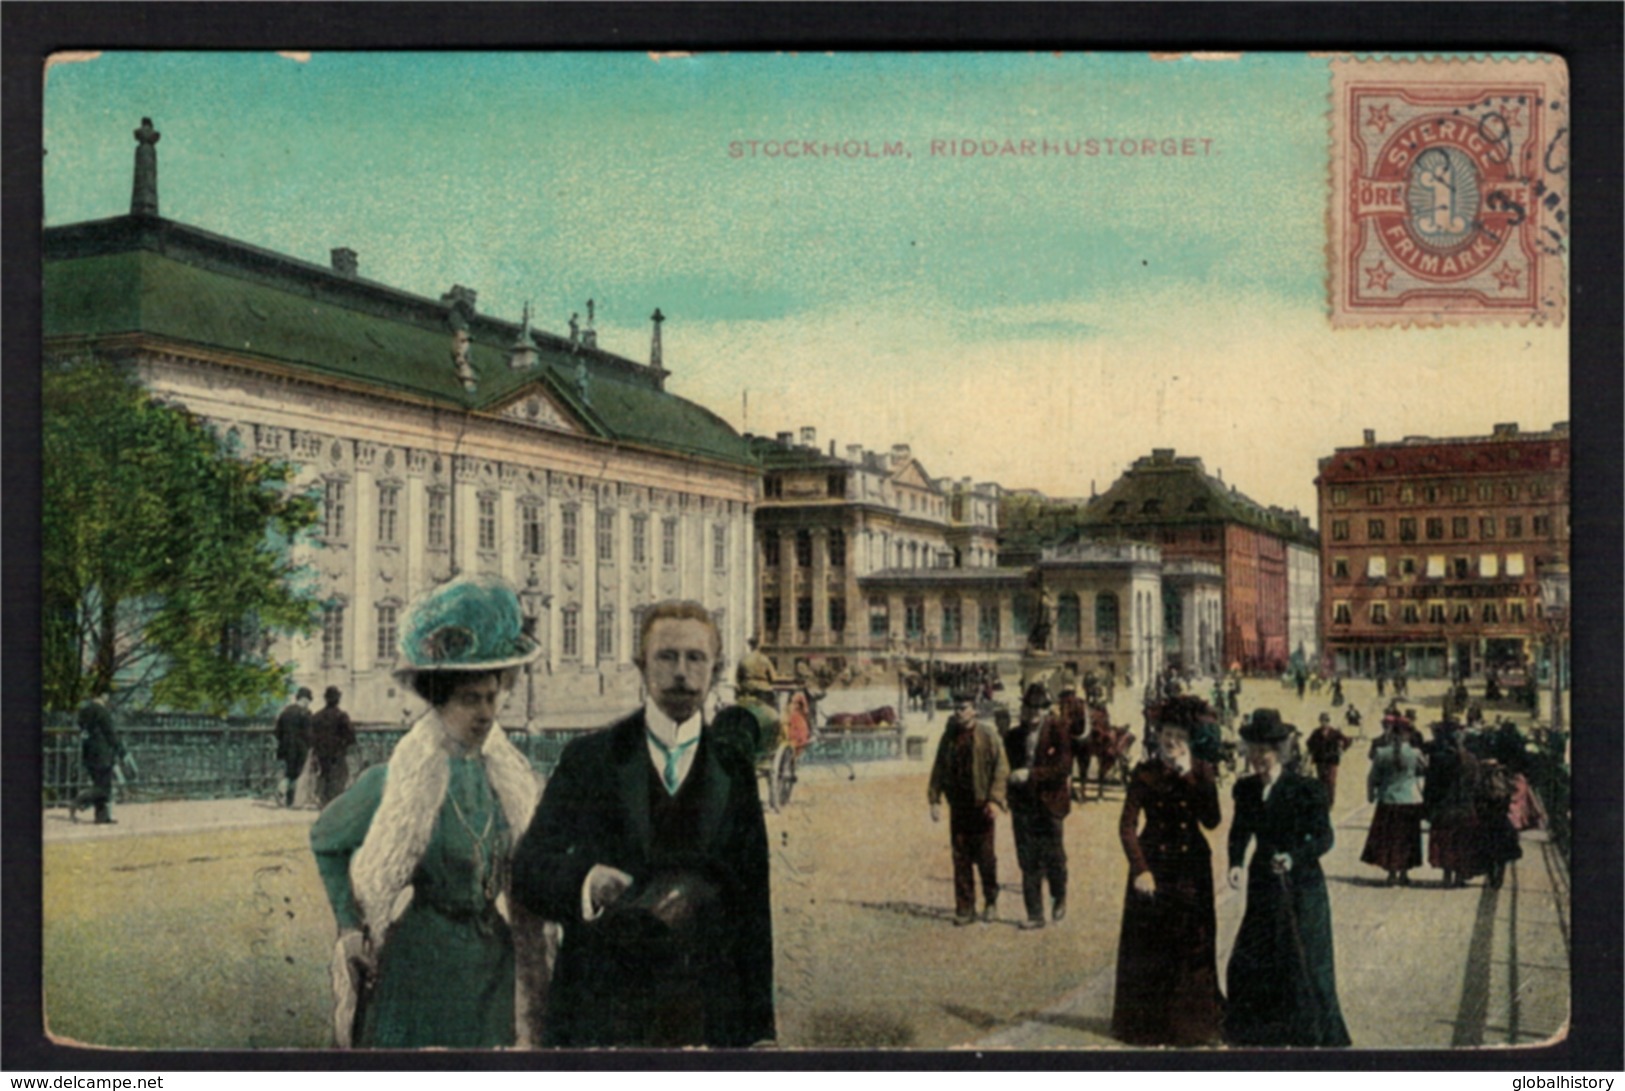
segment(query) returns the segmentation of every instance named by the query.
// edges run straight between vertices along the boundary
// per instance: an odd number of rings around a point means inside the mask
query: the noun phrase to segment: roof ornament
[[[149,117],[143,117],[140,128],[134,131],[134,138],[137,142],[130,214],[158,216],[159,209],[156,145],[161,137]]]
[[[573,347],[580,343],[580,329],[579,312],[572,312],[568,321],[569,335],[569,340]]]
[[[587,312],[587,323],[582,335],[583,343],[586,347],[593,348],[597,347],[595,323],[595,302],[592,298],[586,302]]]
[[[521,327],[514,342],[510,347],[508,356],[510,369],[516,371],[533,369],[538,361],[538,356],[532,336],[530,321],[530,302],[526,301],[522,314]]]
[[[451,357],[456,374],[466,391],[473,393],[478,387],[478,373],[470,361],[471,339],[467,322],[459,310],[454,309],[448,317],[448,323],[452,330]]]
[[[665,317],[658,306],[650,317],[653,327],[650,357],[650,368],[663,371],[662,327]]]
[[[575,378],[578,396],[583,405],[592,406],[589,387],[589,375],[586,358],[578,358]]]

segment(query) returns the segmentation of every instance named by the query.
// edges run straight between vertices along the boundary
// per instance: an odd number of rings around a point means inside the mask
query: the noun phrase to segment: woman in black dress
[[[1226,1041],[1237,1046],[1348,1046],[1350,1042],[1336,993],[1332,922],[1326,885],[1319,860],[1334,844],[1323,787],[1316,781],[1285,770],[1283,749],[1290,741],[1292,730],[1273,709],[1258,709],[1242,732],[1253,774],[1238,780],[1233,791],[1235,810],[1229,835],[1230,885],[1238,890],[1246,877],[1246,909],[1227,969]],[[1248,845],[1258,842],[1245,872]]]
[[[1199,827],[1214,829],[1221,819],[1213,766],[1192,757],[1191,736],[1213,713],[1199,697],[1174,697],[1156,709],[1158,758],[1140,764],[1131,776],[1120,824],[1120,836],[1130,865],[1119,946],[1112,1034],[1123,1042],[1138,1045],[1194,1046],[1221,1042],[1222,1002],[1218,986],[1215,939],[1214,880],[1210,848]]]

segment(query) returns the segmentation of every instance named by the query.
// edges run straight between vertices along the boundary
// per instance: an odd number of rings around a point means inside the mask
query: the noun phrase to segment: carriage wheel
[[[769,804],[776,813],[788,804],[797,776],[796,772],[797,758],[795,749],[788,744],[781,744],[774,755],[770,771],[769,788]]]

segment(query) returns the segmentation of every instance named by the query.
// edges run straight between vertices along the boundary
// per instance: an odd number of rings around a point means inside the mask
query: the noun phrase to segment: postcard
[[[51,1041],[106,1050],[637,1049],[1196,1051],[1515,1049],[1564,1041],[1570,1025],[1569,624],[1570,530],[1568,69],[1557,55],[1062,52],[77,52],[50,57],[44,91],[44,1011]]]

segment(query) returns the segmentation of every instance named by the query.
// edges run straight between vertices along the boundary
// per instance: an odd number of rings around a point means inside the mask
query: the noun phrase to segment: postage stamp
[[[1333,326],[1562,322],[1567,221],[1568,104],[1566,67],[1559,57],[1543,56],[1529,59],[1407,61],[1342,59],[1333,61],[1331,187],[1328,248],[1330,313]]]

